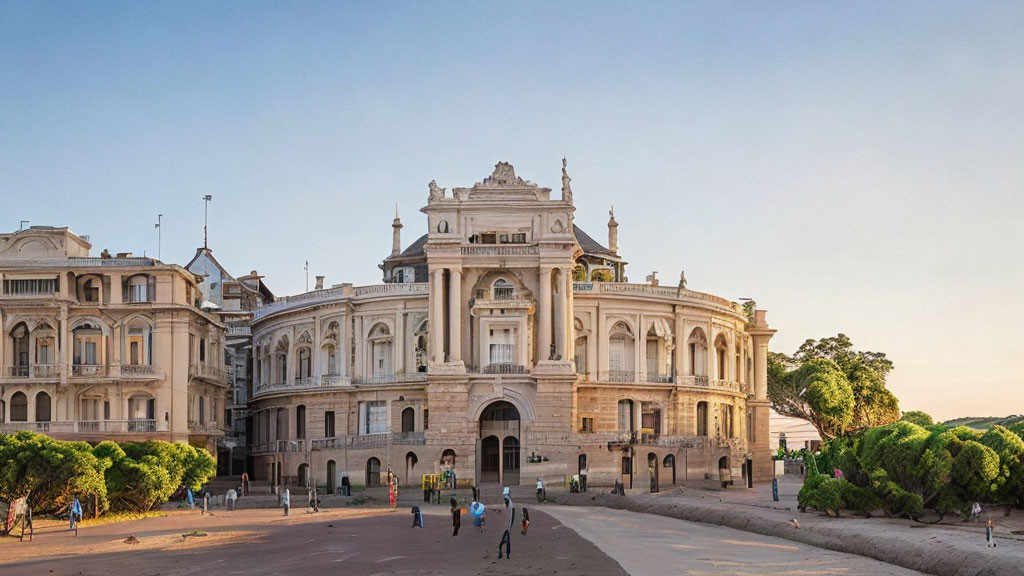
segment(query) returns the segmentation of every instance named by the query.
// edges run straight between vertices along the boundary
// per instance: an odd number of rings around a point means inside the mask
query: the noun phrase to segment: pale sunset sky
[[[778,331],[772,349],[792,353],[803,340],[847,333],[858,348],[886,352],[896,366],[888,382],[905,410],[925,410],[937,418],[1024,413],[1024,305],[1021,301],[1024,191],[1024,2],[773,3],[433,2],[11,2],[0,5],[0,231],[16,231],[22,219],[90,235],[95,250],[157,254],[156,214],[163,214],[162,260],[185,264],[202,242],[203,196],[210,193],[210,244],[217,258],[237,276],[257,268],[278,296],[305,290],[304,261],[329,283],[379,283],[378,261],[388,255],[395,202],[405,225],[403,245],[425,232],[426,183],[467,187],[487,176],[499,160],[511,162],[520,176],[558,190],[563,155],[573,182],[577,224],[605,244],[609,206],[614,204],[630,281],[641,282],[653,269],[671,286],[685,268],[690,288],[730,298],[754,297]]]

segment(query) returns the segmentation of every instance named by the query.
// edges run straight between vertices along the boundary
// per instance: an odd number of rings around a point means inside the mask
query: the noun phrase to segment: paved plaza
[[[653,515],[595,507],[537,506],[525,501],[533,520],[528,535],[513,534],[512,559],[498,560],[496,553],[504,515],[492,507],[483,533],[474,528],[466,515],[459,536],[451,537],[451,520],[444,506],[426,506],[425,529],[412,529],[408,507],[393,511],[377,508],[328,510],[315,515],[297,509],[286,519],[278,509],[219,511],[204,517],[197,512],[174,512],[165,517],[85,527],[77,538],[54,524],[39,529],[33,542],[18,543],[13,537],[0,540],[2,574],[104,575],[125,573],[170,575],[215,574],[290,574],[335,571],[364,575],[513,575],[651,575],[672,574],[791,575],[862,574],[903,576],[919,573],[863,557],[825,550],[783,539]],[[182,537],[193,530],[202,530],[206,536]],[[127,536],[135,536],[139,543],[125,544]]]

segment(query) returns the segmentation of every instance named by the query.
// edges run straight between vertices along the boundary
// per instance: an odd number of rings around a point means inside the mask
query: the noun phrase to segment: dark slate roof
[[[573,228],[574,236],[584,252],[585,253],[595,253],[614,254],[609,249],[603,246],[591,237],[574,223]]]
[[[403,258],[408,257],[422,256],[425,254],[424,247],[428,239],[428,234],[424,234],[405,249],[399,256]]]

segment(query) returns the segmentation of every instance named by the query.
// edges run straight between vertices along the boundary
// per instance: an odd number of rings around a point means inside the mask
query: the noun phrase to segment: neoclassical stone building
[[[199,308],[198,278],[184,268],[126,254],[90,257],[90,242],[64,228],[36,227],[0,236],[0,433],[29,429],[59,438],[97,442],[104,440],[139,441],[153,439],[190,442],[215,454],[216,440],[224,434],[224,413],[230,376],[224,369],[224,329],[217,317]]]
[[[738,303],[687,289],[684,278],[676,288],[626,282],[614,215],[609,222],[607,248],[575,226],[572,190],[563,162],[562,196],[516,176],[511,165],[499,162],[490,176],[469,188],[454,188],[451,193],[431,182],[425,208],[428,232],[402,251],[399,219],[394,219],[392,252],[382,263],[384,284],[362,287],[343,284],[277,300],[255,311],[253,329],[253,452],[256,476],[303,484],[309,476],[332,491],[346,474],[354,485],[377,485],[388,466],[407,484],[418,484],[421,474],[453,468],[461,482],[528,484],[540,477],[557,482],[586,469],[590,485],[618,482],[643,491],[717,477],[719,468],[729,468],[736,482],[771,479],[766,391],[766,352],[771,335],[762,310],[747,315]]]

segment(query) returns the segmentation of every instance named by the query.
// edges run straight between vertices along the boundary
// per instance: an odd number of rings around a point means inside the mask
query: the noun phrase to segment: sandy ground
[[[279,510],[243,510],[200,516],[198,512],[172,514],[165,517],[83,528],[78,538],[56,526],[37,532],[34,541],[21,543],[13,538],[0,539],[0,572],[3,576],[29,574],[91,576],[118,574],[156,575],[229,574],[315,574],[331,572],[364,575],[539,575],[544,574],[605,576],[627,574],[618,563],[582,537],[538,509],[530,509],[532,523],[527,536],[514,532],[511,559],[497,559],[503,514],[488,511],[488,525],[482,533],[472,527],[471,517],[465,514],[459,536],[452,537],[450,516],[432,508],[425,517],[426,529],[412,529],[409,510],[330,510],[315,515],[296,510],[286,519]],[[203,530],[208,536],[182,537],[193,530]],[[137,545],[123,542],[131,534],[138,539]]]

